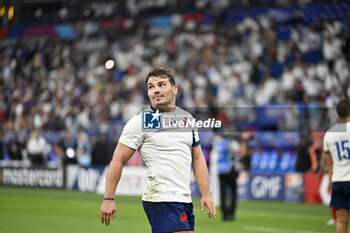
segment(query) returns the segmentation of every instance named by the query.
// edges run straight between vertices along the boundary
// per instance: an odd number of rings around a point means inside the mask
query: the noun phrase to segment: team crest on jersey
[[[143,128],[146,129],[160,129],[161,127],[161,114],[158,109],[157,111],[147,111],[143,112]]]

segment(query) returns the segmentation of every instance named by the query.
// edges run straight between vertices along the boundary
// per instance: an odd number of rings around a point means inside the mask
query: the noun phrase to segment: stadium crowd
[[[99,133],[110,133],[108,140],[115,142],[122,124],[139,111],[142,105],[148,105],[144,82],[146,72],[156,66],[164,66],[172,68],[175,72],[179,92],[177,102],[179,106],[197,109],[210,108],[214,106],[225,108],[255,107],[271,103],[295,103],[302,102],[311,108],[316,109],[324,107],[331,108],[341,99],[350,98],[350,18],[336,18],[330,21],[324,21],[321,16],[312,23],[306,23],[298,14],[285,24],[290,28],[290,33],[284,37],[277,34],[277,29],[280,25],[271,15],[262,14],[257,17],[246,16],[240,21],[234,24],[225,23],[220,15],[216,16],[211,24],[199,24],[191,19],[184,24],[179,14],[173,16],[174,27],[170,29],[162,29],[155,26],[146,19],[138,22],[137,17],[124,21],[126,25],[103,29],[99,20],[84,20],[76,23],[77,38],[73,40],[61,40],[44,37],[38,38],[23,38],[0,41],[0,139],[2,146],[0,159],[6,153],[10,159],[21,159],[28,153],[30,132],[46,132],[44,140],[53,146],[42,147],[45,153],[57,147],[59,139],[65,137],[67,131],[74,132],[76,139],[79,132],[87,132],[90,136]],[[321,113],[313,112],[312,116],[314,120],[310,127],[315,130],[319,127]],[[234,122],[234,114],[222,112],[219,114],[230,122]],[[105,69],[105,62],[109,59],[114,60],[116,65],[111,69]],[[20,155],[12,156],[13,144],[21,148]],[[91,136],[90,140],[94,147],[99,137]],[[331,124],[335,121],[330,114],[325,120]],[[313,51],[320,52],[308,59],[304,58]],[[56,132],[51,138],[49,132]]]

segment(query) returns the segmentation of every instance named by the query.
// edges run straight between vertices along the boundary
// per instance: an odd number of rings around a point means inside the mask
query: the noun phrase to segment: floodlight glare
[[[113,68],[115,64],[115,62],[113,60],[109,59],[110,60],[107,60],[105,64],[105,68],[108,69],[108,70]]]

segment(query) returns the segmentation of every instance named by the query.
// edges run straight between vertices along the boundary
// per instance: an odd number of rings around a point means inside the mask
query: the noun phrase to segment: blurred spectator
[[[293,89],[294,85],[294,76],[291,71],[290,67],[286,65],[282,74],[282,76],[281,85],[284,91],[289,91],[289,92]]]
[[[34,165],[44,165],[45,156],[46,152],[50,149],[50,146],[46,141],[40,134],[39,131],[35,131],[37,130],[33,131],[28,141],[27,147],[28,153],[28,155],[30,159]]]
[[[310,135],[306,133],[301,133],[300,137],[300,141],[298,145],[296,147],[297,160],[296,161],[296,166],[295,168],[297,172],[305,172],[310,170],[311,168],[311,160],[309,152],[309,149],[312,144],[312,140]]]
[[[299,112],[298,108],[294,102],[295,101],[290,100],[288,103],[288,105],[285,111],[285,129],[288,130],[293,131],[297,131],[299,128]]]
[[[320,92],[323,88],[322,84],[319,79],[318,79],[316,75],[314,75],[310,77],[306,76],[302,81],[303,85],[305,88],[306,96],[311,97],[317,97],[320,93]],[[305,99],[304,100],[305,102]]]
[[[327,113],[328,113],[328,117],[329,123],[330,125],[334,125],[338,120],[338,116],[336,112],[336,108],[335,107],[338,102],[339,102],[340,98],[336,95],[334,90],[331,90],[329,95],[326,98],[325,103],[328,110]]]
[[[72,163],[76,163],[77,162],[75,154],[75,149],[77,145],[77,142],[74,136],[74,135],[73,131],[69,130],[66,130],[64,135],[59,140],[57,144],[57,152],[64,164]]]
[[[116,142],[114,142],[109,139],[107,134],[102,134],[102,133],[98,135],[96,140],[93,146],[91,155],[92,159],[92,164],[97,165],[107,165],[110,161],[112,157],[114,148],[115,148],[116,144]]]
[[[53,144],[51,144],[50,149],[45,155],[45,161],[47,166],[50,167],[57,167],[61,165],[62,165],[62,163],[61,161],[58,153],[57,146]]]
[[[91,165],[91,157],[92,147],[87,134],[85,132],[81,131],[82,132],[79,132],[77,143],[76,152],[77,161],[80,166],[87,167]]]
[[[313,143],[312,144],[309,148],[309,153],[311,161],[311,171],[316,172],[318,172],[321,162],[321,156],[323,152],[323,143],[322,141],[323,137],[323,133],[313,133],[312,135],[313,139]]]
[[[293,100],[296,102],[303,102],[305,97],[305,91],[304,87],[300,78],[296,78],[295,81],[295,83],[293,91]]]
[[[334,62],[337,55],[340,54],[341,50],[341,42],[338,38],[329,36],[326,36],[323,43],[323,55],[325,60],[327,61],[329,69],[333,69]]]
[[[0,160],[4,160],[4,154],[5,150],[4,146],[3,137],[2,133],[0,131]]]
[[[237,198],[237,180],[239,172],[239,159],[240,143],[236,139],[227,137],[225,138],[221,138],[216,141],[214,145],[218,155],[217,165],[218,169],[220,185],[220,204],[223,216],[223,220],[231,220],[231,221],[235,219],[235,214]],[[230,193],[228,197],[227,195],[228,191]],[[227,203],[228,201],[229,198],[229,204]]]
[[[320,129],[319,126],[321,122],[320,120],[322,116],[321,113],[322,110],[320,105],[319,102],[318,100],[317,102],[317,98],[313,97],[309,100],[307,97],[306,107],[307,106],[309,121],[310,130],[315,131]]]
[[[10,160],[22,160],[23,158],[22,154],[24,149],[25,149],[25,142],[22,142],[22,143],[15,137],[14,136],[6,146],[6,151],[8,155]],[[29,147],[29,144],[28,145]]]
[[[243,132],[241,133],[240,144],[240,153],[239,151],[240,157],[240,170],[247,171],[249,171],[251,167],[251,157],[256,146],[255,140],[253,134],[249,132]]]
[[[345,95],[347,99],[350,99],[350,76],[345,87]]]
[[[346,60],[348,61],[346,62],[350,62],[350,30],[348,30],[344,39],[343,48],[342,46],[342,51],[344,55]]]

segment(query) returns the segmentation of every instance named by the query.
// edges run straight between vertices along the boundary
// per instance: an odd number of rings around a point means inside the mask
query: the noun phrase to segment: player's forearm
[[[317,172],[317,177],[320,178],[324,171],[325,165],[326,165],[325,160],[325,158],[324,153],[321,157],[321,162],[319,168]]]
[[[330,184],[332,184],[332,180],[333,170],[333,163],[331,160],[331,164],[330,164],[328,172],[329,176]]]
[[[118,143],[115,150],[113,154],[113,158],[109,165],[109,166],[106,179],[106,186],[105,197],[113,197],[115,193],[115,191],[121,176],[123,167],[125,163],[129,160],[132,155],[134,154],[135,150],[130,148],[125,145],[121,143]]]
[[[202,196],[210,195],[209,182],[209,178],[208,171],[204,157],[198,157],[197,159],[193,161],[192,165],[195,177],[201,192]]]
[[[116,189],[117,186],[121,176],[123,165],[124,165],[123,162],[122,162],[118,160],[112,160],[109,166],[106,179],[106,186],[105,193],[104,197],[114,197]]]

